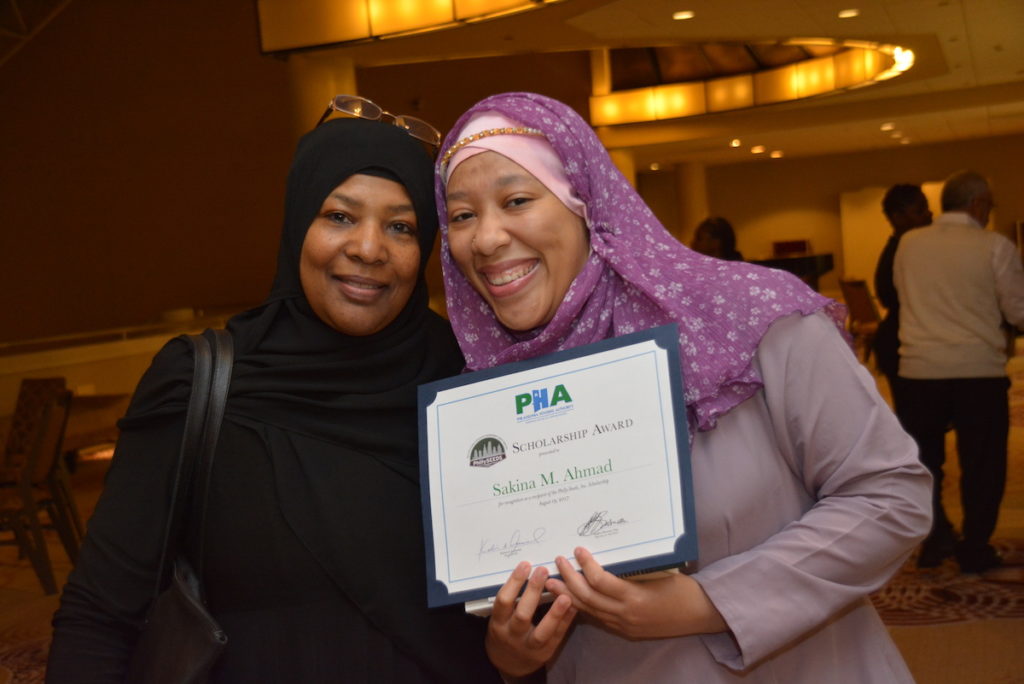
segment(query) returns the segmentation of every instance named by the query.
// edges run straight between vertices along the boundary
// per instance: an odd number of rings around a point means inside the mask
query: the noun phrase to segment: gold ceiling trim
[[[302,0],[257,0],[261,45],[263,52],[275,52],[333,45],[355,44],[372,40],[392,38],[436,31],[498,18],[536,9],[565,0]]]
[[[866,86],[898,76],[913,66],[914,54],[911,50],[895,45],[855,40],[835,40],[824,38],[803,38],[784,41],[788,45],[826,45],[842,47],[842,51],[830,56],[811,58],[783,66],[744,74],[693,82],[660,85],[595,95],[590,98],[590,115],[592,125],[599,126],[647,122],[748,108],[836,93]]]

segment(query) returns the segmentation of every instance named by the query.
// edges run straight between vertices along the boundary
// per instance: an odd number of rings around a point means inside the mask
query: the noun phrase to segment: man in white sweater
[[[954,554],[963,572],[981,572],[1000,565],[1002,560],[990,543],[1005,485],[1009,423],[1007,360],[1008,326],[1024,327],[1024,270],[1016,246],[1003,236],[985,229],[993,205],[992,193],[984,176],[965,170],[950,177],[944,185],[941,200],[943,213],[929,226],[905,234],[895,256],[894,278],[901,306],[899,376],[906,380],[895,410],[905,428],[918,442],[921,460],[934,475],[933,528],[917,561],[920,567],[936,567],[946,557]],[[960,485],[964,516],[960,540],[943,510],[941,498],[946,429],[951,424],[956,432],[961,478]]]

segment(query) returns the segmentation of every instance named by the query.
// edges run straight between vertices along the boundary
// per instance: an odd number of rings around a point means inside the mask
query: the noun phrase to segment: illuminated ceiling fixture
[[[270,52],[365,41],[434,31],[537,9],[564,0],[302,0],[257,0],[261,45],[263,52]]]
[[[764,145],[757,145],[752,147],[751,148],[751,153],[756,154],[763,154],[766,149]]]
[[[913,66],[915,59],[913,51],[898,46],[884,45],[879,47],[880,51],[891,56],[893,60],[892,65],[887,69],[878,73],[874,77],[875,81],[887,80],[895,77],[908,70]]]
[[[741,140],[737,138],[730,140],[730,146],[734,148],[738,148],[741,144]]]
[[[895,122],[886,122],[881,124],[880,130],[884,132],[893,131],[895,128]]]
[[[818,37],[790,39],[771,43],[723,43],[689,44],[640,49],[616,49],[608,52],[613,78],[612,88],[590,98],[590,119],[593,126],[601,126],[636,123],[687,117],[748,108],[837,93],[863,87],[898,76],[914,65],[914,52],[899,46],[862,40],[842,40]],[[742,49],[747,54],[779,48],[790,49],[795,46],[803,49],[804,56],[779,66],[755,65],[745,72],[732,69],[695,77],[655,80],[625,85],[615,85],[616,55],[624,53],[622,59],[666,52],[665,64],[701,63],[700,60],[671,59],[677,50],[685,58],[690,52],[714,47],[716,54],[732,48]],[[652,73],[662,74],[667,70],[663,64]]]
[[[686,20],[691,19],[695,17],[695,12],[691,10],[680,11],[674,12],[672,16],[673,20]]]
[[[841,19],[855,18],[855,17],[859,16],[859,9],[853,8],[848,9],[844,9],[839,11],[837,16]]]
[[[910,144],[911,140],[908,138],[904,137],[899,140],[900,144]]]
[[[769,156],[774,159],[781,158],[785,155],[784,154],[782,150],[773,150],[770,154]]]
[[[649,169],[652,171],[656,171],[660,170],[660,164],[656,162],[654,162],[649,165]]]

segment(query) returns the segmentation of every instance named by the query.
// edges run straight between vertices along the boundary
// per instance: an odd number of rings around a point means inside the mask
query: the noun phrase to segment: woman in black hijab
[[[415,406],[417,384],[458,373],[464,363],[446,321],[429,311],[423,272],[437,231],[431,161],[422,146],[399,127],[376,121],[337,119],[316,128],[301,140],[288,179],[285,221],[273,290],[267,302],[230,320],[236,354],[233,375],[209,490],[203,575],[209,608],[228,635],[228,644],[212,675],[215,682],[478,682],[498,680],[483,651],[484,622],[456,610],[426,610],[425,563],[419,495]],[[55,618],[47,682],[121,682],[153,591],[171,484],[190,389],[193,361],[189,344],[177,337],[159,352],[133,397],[101,499]]]

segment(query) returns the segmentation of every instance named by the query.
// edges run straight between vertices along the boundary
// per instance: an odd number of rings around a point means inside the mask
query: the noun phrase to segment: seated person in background
[[[878,260],[874,277],[875,293],[888,312],[879,325],[874,341],[877,367],[886,377],[894,397],[898,393],[899,339],[899,301],[893,279],[893,267],[896,250],[903,235],[910,230],[929,225],[932,221],[932,215],[926,198],[920,186],[909,184],[896,184],[887,191],[882,202],[883,211],[893,230]]]
[[[692,246],[692,249],[702,254],[729,261],[743,261],[743,256],[736,248],[736,239],[734,230],[729,221],[721,217],[709,217],[698,225]]]
[[[460,118],[442,147],[437,192],[442,229],[442,262],[449,316],[470,370],[486,368],[676,322],[691,449],[699,556],[694,573],[632,582],[607,573],[584,547],[573,550],[582,574],[565,557],[528,560],[556,564],[562,580],[549,578],[547,567],[521,562],[498,592],[488,627],[487,648],[493,663],[509,677],[525,676],[546,667],[548,682],[745,682],[749,683],[912,682],[912,677],[867,596],[897,571],[930,526],[930,478],[915,449],[842,336],[844,307],[812,291],[791,274],[744,263],[726,262],[697,254],[673,239],[617,168],[589,125],[567,105],[533,93],[509,93],[484,99]],[[557,595],[549,611],[534,625],[533,615],[544,587]]]

